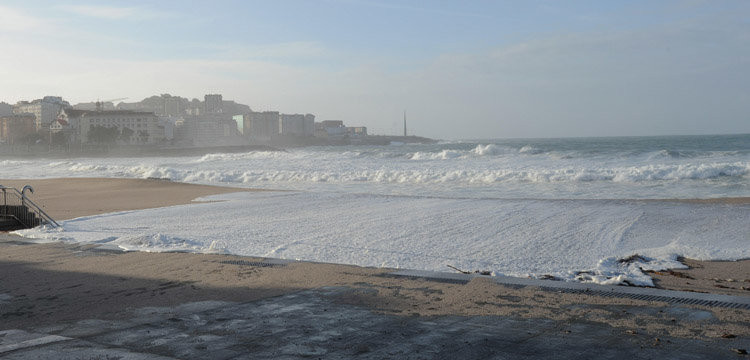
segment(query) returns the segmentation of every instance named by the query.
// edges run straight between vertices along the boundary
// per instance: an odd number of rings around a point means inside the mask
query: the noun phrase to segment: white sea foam
[[[106,164],[103,159],[100,163],[86,163],[82,162],[52,163],[45,166],[54,174],[114,177],[166,177],[179,181],[212,182],[251,182],[258,181],[295,182],[318,181],[323,178],[340,182],[355,181],[384,182],[411,182],[417,184],[450,181],[461,183],[494,182],[512,181],[531,182],[573,182],[586,181],[638,182],[672,180],[701,180],[723,178],[742,178],[750,174],[750,162],[695,164],[655,164],[626,167],[566,167],[564,163],[554,167],[535,168],[531,167],[495,169],[477,166],[468,161],[464,162],[459,177],[454,165],[419,167],[396,165],[389,168],[354,164],[348,168],[338,164],[319,164],[296,167],[289,165],[270,167],[265,163],[263,167],[246,171],[222,164],[204,167],[179,164],[162,165],[156,164],[127,164],[128,160],[120,160],[122,164]],[[438,153],[413,153],[411,160],[451,159],[461,157],[454,152],[445,150]],[[245,164],[244,169],[255,168]]]
[[[750,153],[747,136],[691,138],[655,138],[489,141],[424,145],[326,147],[182,157],[40,159],[0,160],[0,177],[12,178],[87,177],[165,178],[185,182],[306,191],[301,193],[231,195],[228,202],[103,215],[66,221],[63,229],[34,229],[23,233],[39,239],[104,243],[130,250],[217,252],[445,271],[448,264],[469,270],[489,270],[501,274],[528,276],[552,275],[563,279],[604,283],[647,283],[651,281],[640,269],[680,266],[674,259],[678,255],[701,259],[733,259],[750,257],[750,210],[747,205],[697,204],[600,199],[750,197]],[[631,262],[617,261],[633,254],[642,255]]]
[[[526,145],[519,149],[519,153],[524,154],[540,154],[544,152],[544,151],[533,146],[529,145]]]
[[[409,157],[413,160],[438,160],[455,159],[463,157],[465,155],[463,152],[451,150],[442,150],[442,151],[435,153],[416,152]]]
[[[650,285],[652,280],[640,269],[680,266],[675,260],[677,255],[703,260],[749,258],[750,254],[748,217],[750,206],[669,202],[585,200],[516,200],[462,199],[297,192],[293,193],[237,193],[206,198],[224,201],[86,217],[63,222],[63,230],[39,228],[17,232],[40,241],[72,241],[88,243],[106,243],[130,250],[161,251],[229,252],[234,254],[401,268],[448,271],[447,264],[466,270],[485,270],[500,274],[527,276],[551,275],[563,279],[610,284],[623,282]],[[616,260],[639,253],[643,259],[633,263],[624,263]]]
[[[0,160],[0,167],[14,167],[26,165],[30,163],[29,161],[9,160]]]
[[[482,156],[489,156],[503,154],[507,153],[507,150],[499,146],[494,144],[490,144],[486,145],[478,144],[472,151],[474,154]]]
[[[531,145],[468,144],[450,143],[437,145],[384,147],[309,148],[229,154],[211,154],[193,157],[120,158],[78,158],[74,160],[3,160],[1,170],[5,178],[88,177],[168,178],[175,181],[263,188],[320,191],[338,191],[389,194],[436,195],[447,197],[555,198],[598,198],[603,196],[619,198],[666,198],[748,196],[750,183],[750,153],[743,151],[700,152],[701,156],[670,156],[651,159],[654,153],[625,150],[612,153],[564,147],[553,150]]]

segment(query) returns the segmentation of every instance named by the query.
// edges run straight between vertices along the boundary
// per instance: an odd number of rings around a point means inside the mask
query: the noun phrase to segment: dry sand
[[[649,272],[653,279],[656,287],[665,289],[695,292],[724,294],[740,296],[750,296],[750,260],[732,261],[700,261],[683,258],[679,260],[690,268],[655,272]]]
[[[31,185],[35,192],[29,197],[40,206],[55,220],[65,220],[79,217],[119,211],[135,210],[186,204],[199,197],[218,194],[242,191],[253,191],[247,189],[201,185],[173,182],[166,180],[93,178],[66,178],[64,179],[17,180],[0,179],[0,185],[20,189],[25,185]]]
[[[250,258],[224,255],[103,251],[92,245],[60,244],[29,244],[14,236],[0,233],[0,317],[2,328],[29,328],[60,322],[94,318],[120,318],[128,316],[127,310],[145,306],[165,306],[204,300],[249,301],[322,286],[344,286],[353,290],[335,300],[342,303],[361,305],[383,313],[409,315],[501,315],[569,321],[588,321],[608,324],[627,333],[644,333],[706,339],[715,339],[728,334],[745,337],[750,336],[750,310],[694,307],[711,313],[715,321],[692,321],[681,318],[679,313],[639,311],[644,307],[666,308],[667,304],[630,299],[550,292],[533,287],[517,288],[502,286],[488,279],[478,278],[467,284],[452,284],[420,279],[396,278],[387,274],[393,270],[329,264],[301,263],[272,267],[231,264],[229,260],[255,261]],[[34,199],[44,204],[48,212],[59,219],[105,212],[189,203],[195,197],[242,190],[149,180],[100,179],[54,179],[29,181],[0,180],[0,184],[17,186],[28,183],[35,187]],[[748,296],[750,284],[750,261],[730,262],[700,262],[684,260],[692,269],[653,274],[659,287],[681,290],[720,293]]]
[[[103,251],[89,245],[51,244],[33,244],[14,241],[12,236],[0,236],[0,293],[6,297],[0,303],[1,327],[26,329],[86,319],[122,319],[131,315],[130,310],[147,306],[169,306],[204,300],[246,302],[324,286],[346,287],[352,290],[338,296],[333,302],[364,306],[378,312],[408,316],[461,315],[493,315],[550,319],[564,322],[581,321],[606,324],[626,334],[634,333],[704,339],[718,339],[727,334],[745,338],[750,337],[750,310],[692,306],[709,314],[716,320],[708,321],[694,321],[682,318],[685,313],[668,311],[667,303],[545,291],[535,287],[516,288],[503,286],[485,278],[476,278],[466,285],[390,276],[392,270],[340,265],[302,262],[273,267],[253,265],[258,259],[225,255]]]

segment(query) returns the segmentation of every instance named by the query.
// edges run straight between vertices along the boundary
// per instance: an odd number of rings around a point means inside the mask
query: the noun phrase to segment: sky
[[[202,99],[204,94],[217,93],[258,111],[277,110],[286,113],[313,113],[318,120],[344,120],[348,126],[366,126],[372,134],[399,134],[405,111],[410,134],[446,139],[727,134],[750,133],[750,0],[520,1],[294,0],[262,1],[62,1],[4,0],[0,2],[0,101],[11,103],[55,94],[73,103],[124,98],[131,103],[153,95],[166,94]]]

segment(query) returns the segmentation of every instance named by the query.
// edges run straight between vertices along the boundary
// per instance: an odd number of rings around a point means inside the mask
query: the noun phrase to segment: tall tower
[[[403,136],[406,137],[407,135],[406,117],[406,112],[404,110],[404,127]]]

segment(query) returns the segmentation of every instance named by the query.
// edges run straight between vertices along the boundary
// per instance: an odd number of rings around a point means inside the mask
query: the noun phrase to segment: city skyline
[[[110,2],[105,6],[94,3],[23,2],[11,0],[0,6],[0,41],[5,49],[0,56],[0,100],[11,103],[54,95],[76,103],[127,97],[129,102],[164,93],[199,99],[206,93],[220,93],[257,111],[275,109],[290,113],[314,113],[319,119],[345,119],[366,125],[375,133],[400,133],[403,110],[409,111],[409,133],[441,139],[477,138],[607,136],[733,133],[750,133],[750,76],[745,70],[750,60],[750,26],[746,17],[750,4],[740,1],[711,2],[685,1],[606,3],[581,1],[563,4],[555,2],[419,2],[365,1],[199,2],[187,6],[180,2]]]

